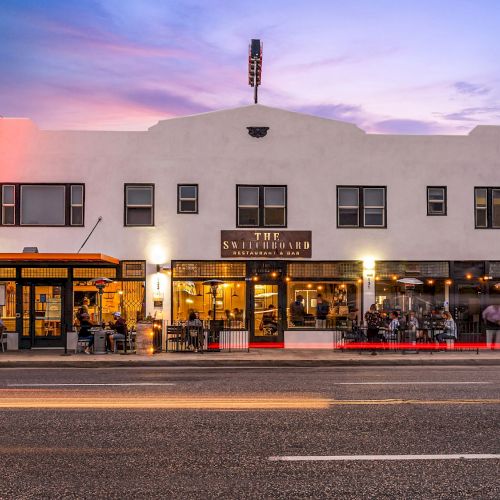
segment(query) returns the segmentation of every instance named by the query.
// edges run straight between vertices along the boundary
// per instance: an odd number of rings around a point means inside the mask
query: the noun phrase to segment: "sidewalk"
[[[322,350],[253,349],[248,352],[210,352],[201,354],[195,353],[161,353],[152,355],[120,354],[94,355],[74,354],[62,357],[63,350],[25,350],[0,353],[0,368],[50,368],[69,367],[76,368],[129,367],[254,367],[296,367],[310,366],[314,367],[345,366],[500,366],[500,351],[480,350],[478,354],[474,351],[407,354],[388,352],[380,353],[376,356],[372,356],[369,351],[360,353],[351,351],[345,352]]]

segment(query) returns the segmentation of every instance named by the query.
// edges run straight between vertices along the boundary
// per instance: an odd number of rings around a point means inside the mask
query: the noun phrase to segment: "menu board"
[[[46,301],[45,320],[50,321],[60,321],[62,316],[61,311],[61,299],[57,297],[53,298],[47,298]]]

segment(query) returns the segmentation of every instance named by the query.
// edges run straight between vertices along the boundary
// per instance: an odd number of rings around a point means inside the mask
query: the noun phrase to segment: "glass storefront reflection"
[[[433,311],[443,310],[445,303],[445,279],[421,279],[422,284],[408,284],[402,283],[396,279],[377,280],[375,286],[376,302],[378,310],[388,315],[393,310],[399,311],[403,314],[407,314],[412,310],[420,317],[431,315]]]
[[[338,281],[312,282],[295,282],[288,282],[287,296],[288,304],[287,316],[289,327],[324,328],[343,328],[351,326],[359,321],[361,308],[361,286],[358,282]],[[296,325],[292,320],[290,310],[290,304],[295,301],[301,295],[304,308],[304,316],[303,325]]]

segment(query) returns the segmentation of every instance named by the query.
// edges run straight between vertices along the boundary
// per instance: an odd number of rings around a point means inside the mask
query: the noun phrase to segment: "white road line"
[[[491,384],[491,382],[460,381],[456,382],[450,381],[427,381],[429,382],[421,381],[417,381],[413,382],[335,382],[328,385],[476,385]]]
[[[176,384],[172,383],[31,383],[33,384],[28,383],[24,384],[7,384],[7,387],[54,387],[77,386],[172,386]]]
[[[500,454],[449,454],[445,455],[349,455],[327,456],[277,456],[269,457],[269,461],[289,461],[293,462],[300,461],[400,461],[404,460],[408,461],[417,460],[460,460],[458,459],[473,460],[500,459]]]

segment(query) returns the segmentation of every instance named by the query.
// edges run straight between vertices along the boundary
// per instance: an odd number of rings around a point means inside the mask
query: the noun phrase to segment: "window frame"
[[[186,183],[182,184],[177,184],[177,214],[199,214],[199,188],[198,184],[189,184]],[[185,198],[181,197],[181,187],[194,187],[196,191],[195,194],[195,198]],[[181,201],[195,201],[195,211],[187,211],[181,210]]]
[[[155,227],[155,183],[124,183],[124,227]],[[128,205],[127,200],[127,192],[128,188],[151,188],[151,193],[152,197],[151,201],[151,205]],[[151,224],[129,224],[127,220],[128,210],[130,208],[151,208]]]
[[[500,229],[500,224],[494,225],[493,222],[493,194],[496,190],[500,192],[500,187],[496,186],[475,186],[473,191],[474,195],[473,197],[474,209],[474,229]],[[477,190],[486,190],[486,207],[478,207],[477,200]],[[485,211],[486,217],[486,224],[479,226],[477,220],[478,219],[477,214],[477,210],[481,210]]]
[[[263,206],[262,215],[262,221],[259,214],[259,220],[263,225],[262,227],[270,228],[277,227],[286,227],[287,217],[287,191],[286,187],[282,186],[261,186],[262,195],[261,197]],[[283,225],[266,225],[266,209],[270,209],[275,208],[283,209],[284,213]],[[266,190],[271,188],[282,189],[283,191],[283,205],[278,205],[266,204]]]
[[[274,185],[268,184],[256,185],[258,184],[236,184],[236,227],[241,228],[287,228],[288,222],[288,186],[281,184]],[[265,205],[265,188],[281,188],[284,192],[284,206],[272,205]],[[284,208],[284,225],[265,225],[265,208]],[[256,188],[258,193],[258,205],[239,205],[239,188]],[[240,224],[240,208],[257,208],[258,212],[258,224],[252,225]]]
[[[83,185],[71,184],[69,187],[69,207],[70,215],[69,213],[70,221],[70,225],[75,227],[84,225],[84,217],[85,195],[85,190]],[[73,224],[73,208],[78,208],[81,207],[82,211],[82,224]],[[73,203],[73,187],[81,187],[82,191],[82,203]]]
[[[436,186],[427,186],[426,189],[427,211],[427,216],[447,216],[447,186]],[[436,201],[431,201],[429,197],[430,191],[432,189],[443,189],[443,212],[441,213],[432,212],[430,209],[431,202],[436,203]]]
[[[387,229],[387,186],[375,185],[337,185],[336,194],[336,223],[338,229],[356,229],[360,228],[367,229]],[[339,195],[341,189],[356,189],[358,194],[358,206],[344,205],[339,205],[340,196]],[[340,208],[358,209],[358,225],[346,225],[340,224]],[[382,206],[376,205],[365,205],[364,201],[366,189],[381,189],[383,192],[383,199],[384,203]],[[371,209],[383,209],[383,224],[379,225],[366,225],[366,209]]]
[[[17,190],[15,184],[2,184],[0,191],[0,200],[1,208],[0,221],[0,225],[5,226],[16,226],[17,217],[16,216],[16,204]],[[12,187],[14,191],[14,198],[13,203],[4,203],[4,189],[7,187]],[[14,211],[14,223],[4,223],[5,217],[5,207],[13,207]]]
[[[30,182],[14,183],[13,182],[0,183],[0,204],[1,208],[0,227],[85,227],[85,183],[73,182],[69,183],[53,182],[42,183]],[[26,224],[22,223],[21,203],[21,192],[23,186],[60,186],[64,187],[64,224]],[[13,186],[15,199],[14,210],[14,224],[4,224],[3,195],[3,190],[4,186]],[[71,193],[73,185],[82,187],[82,224],[73,224],[71,214]],[[12,204],[7,205],[12,207]]]

